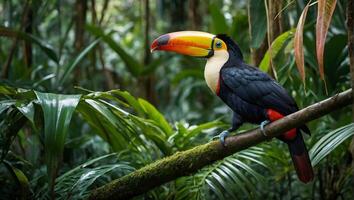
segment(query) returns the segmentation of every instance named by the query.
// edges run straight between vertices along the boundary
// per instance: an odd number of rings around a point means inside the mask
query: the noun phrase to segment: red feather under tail
[[[290,130],[281,136],[277,137],[288,144],[289,149],[291,157],[293,161],[294,166],[299,179],[303,182],[306,183],[310,182],[314,177],[314,174],[309,157],[307,149],[303,140],[302,135],[300,130],[295,128]],[[276,111],[268,108],[267,113],[268,119],[271,121],[275,121],[279,119],[283,118],[283,115]],[[307,133],[309,133],[309,129],[305,126],[303,126],[303,130]]]
[[[299,179],[304,183],[308,183],[309,182],[314,178],[314,174],[309,157],[308,152],[305,145],[301,134],[300,131],[298,131],[294,140],[290,141],[287,142],[292,160],[297,174]]]

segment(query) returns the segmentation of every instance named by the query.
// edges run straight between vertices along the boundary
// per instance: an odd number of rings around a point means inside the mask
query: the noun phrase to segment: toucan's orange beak
[[[204,32],[192,31],[182,31],[178,32],[174,32],[163,35],[154,40],[151,46],[151,52],[158,50],[167,51],[172,51],[181,54],[198,57],[211,57],[213,54],[213,42],[215,35],[208,33]]]

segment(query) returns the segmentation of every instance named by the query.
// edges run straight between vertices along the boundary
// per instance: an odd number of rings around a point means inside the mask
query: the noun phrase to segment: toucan
[[[151,48],[151,52],[158,50],[163,51],[170,51],[186,55],[197,57],[206,58],[206,64],[204,70],[204,77],[207,84],[211,91],[219,97],[226,104],[232,109],[233,113],[232,124],[231,128],[222,132],[219,137],[222,144],[225,146],[225,138],[229,133],[238,129],[244,122],[256,124],[260,124],[262,133],[265,134],[263,127],[268,123],[277,120],[298,110],[298,106],[294,100],[283,87],[270,76],[257,68],[249,65],[244,62],[242,53],[239,47],[230,37],[225,34],[213,34],[197,31],[180,31],[162,35],[153,41]],[[313,179],[314,175],[313,171],[306,147],[301,132],[302,131],[310,135],[310,130],[306,125],[302,125],[287,132],[278,137],[281,141],[285,142],[288,146],[294,166],[300,181],[307,183]]]

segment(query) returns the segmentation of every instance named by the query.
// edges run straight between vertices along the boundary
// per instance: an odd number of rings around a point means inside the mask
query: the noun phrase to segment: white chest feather
[[[229,57],[229,55],[227,51],[225,50],[217,50],[211,58],[208,58],[205,68],[204,72],[204,76],[207,84],[210,89],[211,89],[215,94],[219,83],[219,81],[220,71],[222,67],[227,61]]]

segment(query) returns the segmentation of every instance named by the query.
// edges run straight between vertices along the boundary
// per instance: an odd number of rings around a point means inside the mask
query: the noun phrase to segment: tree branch
[[[213,141],[186,151],[178,152],[171,156],[157,161],[127,175],[113,181],[93,191],[88,199],[127,199],[144,193],[160,185],[173,180],[179,177],[186,176],[196,172],[203,167],[249,147],[253,146],[268,139],[275,137],[293,128],[320,117],[329,113],[336,109],[341,108],[352,103],[353,98],[350,89],[318,103],[312,105],[297,112],[287,116],[270,124],[265,127],[265,132],[269,137],[264,137],[259,128],[234,136],[226,138],[226,147],[222,146],[219,141]]]

